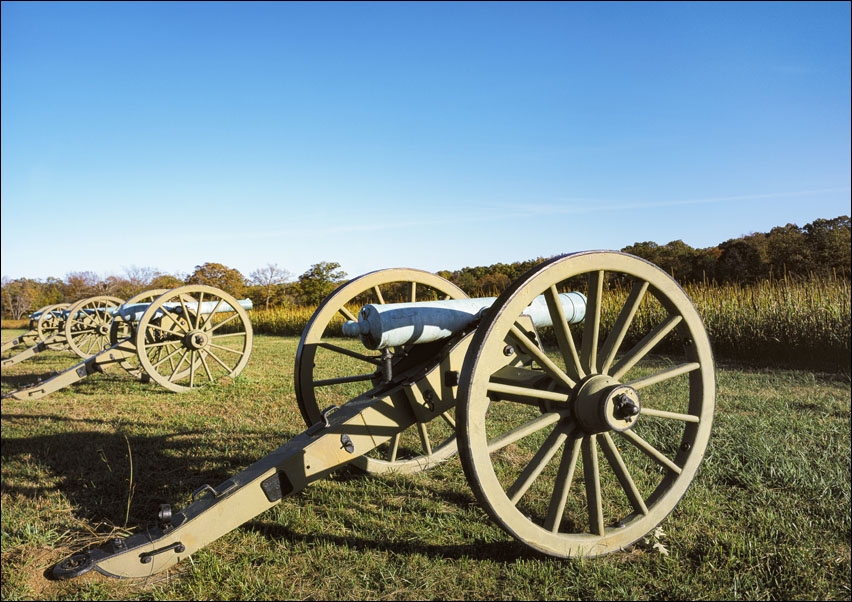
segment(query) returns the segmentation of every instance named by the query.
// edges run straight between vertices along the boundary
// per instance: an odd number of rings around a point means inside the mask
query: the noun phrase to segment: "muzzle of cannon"
[[[696,475],[709,441],[715,402],[715,373],[710,343],[699,316],[683,290],[663,271],[644,260],[616,251],[575,253],[547,261],[518,278],[501,296],[464,311],[469,317],[456,323],[459,304],[433,302],[466,299],[461,289],[430,273],[403,269],[377,271],[348,282],[323,301],[306,326],[297,349],[295,367],[297,400],[308,429],[223,483],[200,487],[181,511],[161,506],[156,525],[71,556],[54,567],[55,578],[72,578],[93,569],[114,577],[147,577],[180,562],[205,545],[350,462],[371,473],[421,471],[457,453],[474,496],[499,526],[532,549],[557,557],[595,556],[623,550],[654,529],[675,507]],[[374,332],[369,319],[375,308],[391,321]],[[407,330],[395,319],[405,312],[416,326]],[[429,330],[450,332],[422,338]],[[528,308],[537,304],[544,315]]]
[[[239,301],[219,289],[202,285],[190,285],[168,290],[148,291],[112,307],[94,306],[90,303],[79,303],[69,309],[65,329],[65,339],[78,354],[89,353],[84,361],[47,379],[3,395],[4,399],[37,399],[77,382],[96,372],[102,372],[109,365],[118,364],[134,376],[153,381],[174,392],[184,392],[200,386],[234,378],[240,374],[250,358],[253,338],[251,323],[246,310],[253,308],[250,299]]]

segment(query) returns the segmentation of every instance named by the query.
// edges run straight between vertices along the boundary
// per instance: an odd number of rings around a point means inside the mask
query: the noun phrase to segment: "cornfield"
[[[815,278],[805,282],[778,280],[749,285],[731,284],[697,284],[684,287],[703,319],[714,348],[717,359],[755,362],[760,364],[848,372],[850,368],[850,283],[845,280]],[[252,311],[252,322],[256,333],[282,336],[300,336],[315,308],[309,307],[291,307]],[[646,332],[660,319],[651,310],[636,315],[636,332]],[[352,308],[355,315],[358,308]]]

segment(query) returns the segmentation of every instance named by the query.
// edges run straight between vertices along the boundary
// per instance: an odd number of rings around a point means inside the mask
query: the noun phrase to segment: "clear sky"
[[[494,3],[2,2],[2,276],[42,279],[90,270],[104,277],[140,267],[185,276],[201,264],[214,261],[248,274],[271,263],[298,276],[320,261],[336,261],[351,277],[380,268],[409,267],[434,271],[531,259],[587,249],[619,249],[636,242],[681,240],[698,249],[749,233],[850,214],[850,3],[668,3]]]

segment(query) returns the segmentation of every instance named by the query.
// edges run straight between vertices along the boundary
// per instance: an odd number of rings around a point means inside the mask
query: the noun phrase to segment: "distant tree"
[[[159,271],[149,267],[138,267],[134,265],[124,269],[124,274],[131,286],[139,293],[151,288],[151,282],[161,275]]]
[[[811,252],[804,231],[795,224],[788,223],[785,227],[779,226],[772,229],[769,233],[767,239],[767,256],[771,269],[771,273],[776,277],[783,277],[789,274],[794,275],[807,274],[813,270]]]
[[[852,254],[852,245],[850,245],[850,218],[846,216],[842,216],[832,219],[818,219],[804,227],[805,237],[810,249],[815,271],[827,274],[838,272],[848,276],[850,272],[850,254]]]
[[[644,259],[656,265],[660,265],[661,252],[660,247],[657,243],[650,241],[646,241],[644,242],[638,242],[626,247],[622,248],[622,252],[628,253]]]
[[[40,286],[38,282],[30,279],[19,279],[11,281],[4,277],[2,283],[2,317],[12,319],[19,319],[40,308],[42,306],[37,306],[40,290]]]
[[[241,273],[235,269],[229,268],[219,263],[207,263],[195,267],[195,271],[187,278],[186,284],[199,284],[212,286],[232,295],[238,299],[244,295],[245,287],[245,279]]]
[[[340,264],[335,262],[322,262],[315,264],[298,278],[298,292],[300,303],[307,305],[317,305],[329,294],[346,278],[347,274],[340,269]]]
[[[270,303],[275,297],[279,289],[292,277],[292,273],[285,269],[277,267],[277,264],[267,264],[267,266],[257,269],[250,274],[250,282],[260,289],[263,297],[265,309],[269,309]]]
[[[75,272],[66,275],[64,296],[66,302],[72,303],[87,298],[97,296],[103,294],[104,287],[101,286],[101,281],[96,273],[89,271]]]
[[[170,274],[159,274],[151,280],[146,290],[157,289],[172,289],[186,284],[186,279]]]
[[[761,280],[769,276],[769,264],[767,260],[767,243],[765,234],[754,233],[743,237],[727,241],[719,245],[721,252],[717,266],[717,274],[724,281],[731,281],[749,283]]]

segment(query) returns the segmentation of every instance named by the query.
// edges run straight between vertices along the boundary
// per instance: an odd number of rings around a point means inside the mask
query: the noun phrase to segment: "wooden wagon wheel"
[[[468,297],[461,289],[439,276],[424,271],[409,269],[387,269],[369,273],[354,279],[339,287],[320,304],[306,326],[297,349],[295,365],[295,389],[300,410],[308,426],[323,420],[322,410],[334,405],[340,405],[372,388],[380,382],[382,360],[379,351],[370,352],[356,339],[342,338],[341,325],[346,320],[357,320],[356,314],[363,305]],[[354,459],[352,463],[368,473],[397,472],[418,472],[451,456],[456,452],[455,423],[451,413],[446,413],[438,420],[416,424],[368,454]],[[406,348],[393,348],[393,362],[404,356]]]
[[[62,303],[58,304],[50,305],[41,310],[41,314],[37,320],[35,329],[38,331],[38,337],[41,342],[45,342],[56,335],[64,331],[64,326],[66,322],[66,315],[65,311],[70,307],[70,303]],[[48,349],[59,351],[67,350],[68,346],[66,341],[58,341],[47,346]]]
[[[141,317],[135,335],[135,341],[141,366],[150,378],[171,391],[183,392],[208,384],[228,381],[238,376],[250,359],[253,339],[253,331],[248,314],[231,295],[213,287],[202,285],[187,285],[170,290],[156,298]]]
[[[110,343],[113,347],[117,345],[122,341],[131,340],[135,334],[138,320],[133,320],[127,321],[119,317],[112,322],[110,332]],[[149,303],[170,289],[161,288],[145,291],[133,296],[124,303],[122,307],[126,307],[138,303]],[[137,354],[119,361],[119,365],[134,377],[139,378],[146,379],[147,375],[141,367]]]
[[[65,321],[64,330],[69,348],[81,358],[86,359],[110,347],[110,331],[115,312],[124,302],[121,298],[109,296],[96,296],[76,302],[68,310],[68,316]]]
[[[649,532],[672,511],[695,476],[709,440],[715,401],[715,375],[711,346],[699,316],[686,294],[666,273],[642,259],[616,252],[587,252],[554,259],[524,274],[497,300],[476,331],[462,369],[457,412],[460,457],[471,488],[488,513],[503,529],[534,549],[556,556],[595,556],[622,549]],[[539,333],[545,353],[528,337],[518,316],[536,295],[546,296],[555,327]],[[568,328],[554,300],[557,291],[576,289],[588,296],[584,325]],[[507,366],[518,351],[535,359],[529,367]]]

